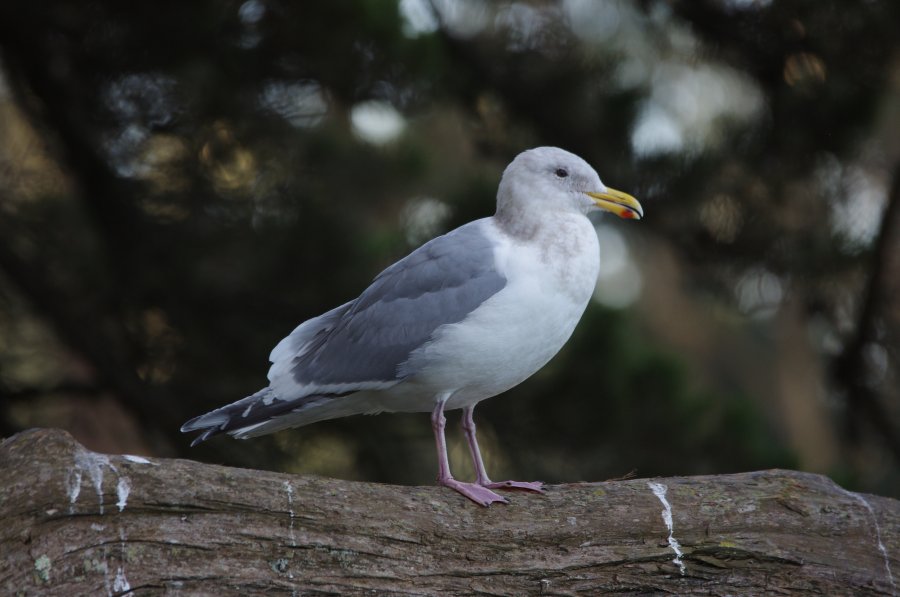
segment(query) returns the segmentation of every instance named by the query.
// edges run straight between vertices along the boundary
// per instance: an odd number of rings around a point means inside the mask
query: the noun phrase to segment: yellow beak
[[[586,192],[594,201],[595,205],[600,208],[613,213],[621,218],[630,219],[641,219],[643,216],[643,209],[639,202],[633,197],[623,192],[608,188],[604,192],[600,193],[596,192]]]

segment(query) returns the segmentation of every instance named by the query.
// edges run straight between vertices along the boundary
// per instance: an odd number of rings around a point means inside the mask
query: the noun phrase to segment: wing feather
[[[269,386],[252,395],[187,422],[181,431],[202,431],[195,444],[223,431],[242,438],[362,411],[349,395],[359,391],[389,388],[416,372],[404,366],[411,352],[430,341],[440,326],[459,322],[506,285],[506,279],[496,268],[493,245],[485,232],[486,220],[479,220],[436,238],[382,272],[358,298],[300,325],[274,348],[270,355]]]
[[[298,328],[292,345],[294,352],[276,349],[273,354],[277,359],[270,370],[270,382],[278,397],[291,398],[310,393],[348,392],[358,389],[376,389],[395,384],[411,372],[400,373],[400,368],[412,351],[429,341],[439,326],[458,322],[506,285],[506,278],[496,269],[492,242],[484,232],[485,220],[478,220],[432,240],[382,272],[357,299],[318,318],[315,330]]]

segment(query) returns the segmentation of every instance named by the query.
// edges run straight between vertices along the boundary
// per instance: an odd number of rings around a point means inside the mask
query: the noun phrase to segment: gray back
[[[434,239],[379,274],[368,288],[342,312],[334,326],[316,335],[308,349],[294,360],[291,371],[299,384],[336,384],[372,381],[393,381],[399,379],[399,368],[414,350],[427,342],[439,326],[458,322],[505,286],[506,280],[496,269],[492,244],[483,232],[484,220],[478,220]]]

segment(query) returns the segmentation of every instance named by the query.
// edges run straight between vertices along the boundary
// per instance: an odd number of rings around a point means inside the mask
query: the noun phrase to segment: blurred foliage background
[[[0,434],[35,426],[61,426],[95,450],[197,458],[212,462],[389,482],[430,483],[436,473],[432,435],[426,415],[384,415],[335,421],[245,442],[219,437],[192,450],[177,428],[187,419],[265,386],[268,351],[295,325],[357,295],[381,269],[432,236],[491,212],[500,172],[517,152],[536,145],[558,145],[586,157],[609,185],[638,195],[648,215],[641,223],[597,219],[604,265],[594,300],[568,347],[533,379],[475,411],[492,476],[557,481],[600,480],[636,471],[641,476],[730,472],[781,466],[826,473],[851,488],[900,497],[900,239],[900,36],[900,4],[894,0],[844,1],[782,0],[597,0],[521,1],[435,0],[300,2],[269,0],[134,3],[48,0],[0,5]],[[453,428],[450,456],[461,477],[471,474],[461,435]]]

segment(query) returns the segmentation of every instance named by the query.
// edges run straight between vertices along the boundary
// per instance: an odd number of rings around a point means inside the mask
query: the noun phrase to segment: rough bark
[[[30,430],[0,443],[0,593],[12,595],[193,594],[225,595],[276,594],[570,595],[608,593],[714,595],[739,594],[896,595],[900,533],[900,501],[848,492],[824,476],[788,471],[769,471],[729,475],[553,485],[544,495],[512,494],[510,505],[480,508],[451,491],[436,487],[400,487],[231,468],[181,460],[147,459],[91,453],[60,430]]]

